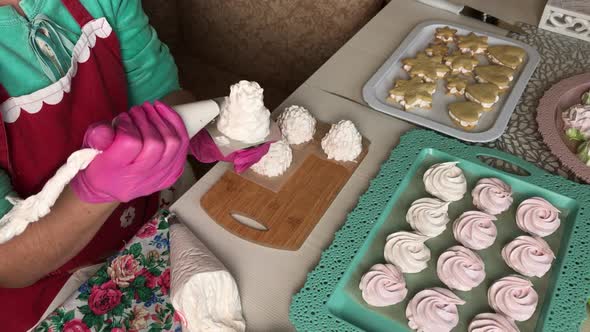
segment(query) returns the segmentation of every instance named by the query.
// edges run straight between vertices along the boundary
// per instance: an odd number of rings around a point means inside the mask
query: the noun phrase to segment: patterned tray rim
[[[578,331],[580,324],[586,317],[586,300],[590,295],[590,259],[583,259],[590,256],[590,247],[586,241],[590,234],[590,218],[584,211],[584,206],[590,206],[590,187],[570,181],[562,177],[550,174],[515,156],[501,151],[483,147],[467,145],[455,139],[446,137],[429,130],[415,129],[403,135],[398,146],[392,151],[387,161],[383,163],[377,176],[371,180],[369,188],[360,198],[355,208],[348,214],[346,222],[336,233],[333,242],[323,252],[317,266],[310,272],[304,285],[293,297],[290,310],[290,319],[298,331],[360,331],[358,328],[330,314],[326,305],[327,300],[363,243],[400,183],[418,155],[423,149],[432,148],[493,169],[475,156],[480,155],[501,159],[520,167],[531,174],[527,177],[506,173],[508,175],[577,200],[580,206],[573,227],[576,231],[572,231],[568,244],[568,252],[564,257],[553,276],[553,297],[547,298],[541,316],[543,320],[537,329],[542,325],[543,331],[557,332]],[[352,232],[359,236],[350,236]]]

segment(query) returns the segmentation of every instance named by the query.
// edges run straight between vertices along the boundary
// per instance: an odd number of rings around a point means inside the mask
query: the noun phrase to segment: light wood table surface
[[[467,18],[457,16],[423,5],[412,0],[393,0],[280,106],[279,110],[294,104],[305,106],[321,121],[334,122],[343,119],[353,120],[363,135],[372,141],[369,153],[300,249],[296,251],[283,251],[260,246],[234,236],[213,221],[200,206],[199,200],[230,166],[224,163],[218,164],[192,187],[182,198],[173,205],[172,209],[218,257],[236,278],[242,298],[243,309],[249,331],[293,331],[288,315],[292,295],[297,292],[304,283],[308,272],[316,265],[323,250],[330,244],[334,233],[344,223],[347,213],[354,208],[359,197],[368,187],[370,179],[376,175],[382,162],[387,158],[402,134],[412,128],[410,124],[382,114],[362,105],[361,89],[364,84],[416,24],[426,20],[442,19],[502,34],[507,32]],[[494,1],[472,0],[465,3],[509,21],[521,21],[536,25],[541,16],[544,5],[542,0],[498,0]],[[338,97],[334,93],[352,100]]]

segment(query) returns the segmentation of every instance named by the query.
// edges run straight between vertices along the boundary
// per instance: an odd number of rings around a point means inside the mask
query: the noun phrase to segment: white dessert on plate
[[[271,144],[268,153],[261,158],[257,163],[251,166],[251,169],[258,174],[269,177],[273,177],[281,175],[288,169],[291,164],[293,156],[292,155],[292,151],[289,145],[285,141],[281,140]]]
[[[316,130],[316,120],[306,108],[296,105],[292,105],[285,109],[278,117],[278,124],[283,135],[283,136],[289,144],[302,144],[312,140]]]
[[[263,90],[257,82],[241,81],[230,87],[230,92],[229,96],[225,98],[220,108],[220,114],[216,124],[218,130],[224,135],[235,140],[246,143],[255,143],[262,142],[270,134],[270,112],[265,106],[263,100]]]
[[[323,138],[321,142],[321,147],[328,157],[329,159],[333,159],[337,161],[354,161],[360,154],[362,150],[362,137],[352,121],[348,120],[342,120],[337,123],[332,125],[328,133]]]

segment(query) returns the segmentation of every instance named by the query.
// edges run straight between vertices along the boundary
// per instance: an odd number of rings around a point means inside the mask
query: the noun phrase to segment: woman
[[[2,122],[0,129],[0,168],[10,175],[13,186],[21,198],[37,192],[64,162],[69,154],[83,146],[104,150],[86,170],[78,175],[62,194],[49,214],[27,228],[25,232],[0,246],[0,319],[3,331],[23,331],[32,327],[73,271],[83,266],[97,263],[121,247],[158,208],[157,192],[174,182],[180,175],[188,147],[188,136],[178,116],[164,104],[148,105],[133,108],[128,112],[130,106],[159,99],[172,104],[181,99],[176,67],[167,47],[160,42],[142,10],[140,0],[0,0],[0,107]]]

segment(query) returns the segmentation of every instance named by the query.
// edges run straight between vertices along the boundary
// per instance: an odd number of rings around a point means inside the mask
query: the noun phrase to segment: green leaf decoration
[[[153,275],[156,276],[160,276],[162,272],[158,267],[152,267],[147,270]]]
[[[142,302],[145,302],[151,298],[152,293],[151,289],[150,289],[146,287],[140,287],[142,288],[138,288],[137,291],[138,296]]]
[[[81,300],[85,300],[84,301],[89,299],[90,294],[88,293],[80,293],[77,298],[77,299]]]
[[[55,316],[51,316],[50,320],[53,325],[57,325],[61,323],[62,323],[63,320],[62,317],[61,317],[57,315],[53,315]]]
[[[141,255],[142,249],[142,245],[139,243],[135,243],[131,245],[129,249],[129,253],[135,257],[137,257]]]
[[[134,296],[134,292],[132,288],[130,287],[126,289],[128,290],[123,296],[121,302],[125,307],[130,307],[132,303]]]
[[[587,141],[578,147],[578,149],[577,154],[579,159],[583,162],[586,163],[589,161],[590,161],[590,141]]]
[[[103,315],[98,316],[93,314],[94,313],[91,313],[84,315],[82,321],[90,328],[96,327],[98,324],[102,324],[103,319]],[[95,330],[100,330],[99,328],[95,328]]]
[[[70,311],[64,314],[64,321],[70,321],[74,319],[75,315],[75,311],[73,310]]]
[[[50,327],[49,323],[47,321],[43,321],[42,323],[35,327],[34,332],[48,332]]]
[[[114,308],[110,313],[114,316],[121,316],[123,314],[125,307],[124,305],[120,304]]]
[[[90,278],[88,282],[90,286],[101,285],[111,279],[107,276],[101,276],[97,274],[97,275],[91,278]]]
[[[145,276],[140,275],[135,278],[132,284],[134,288],[140,288],[144,287],[146,280]]]
[[[162,220],[158,225],[158,230],[164,230],[169,228],[169,223],[164,220]]]
[[[110,279],[110,277],[107,272],[107,266],[102,267],[104,268],[99,269],[98,273],[97,271],[97,276],[98,276],[105,279]]]
[[[577,129],[573,128],[570,128],[566,130],[566,136],[571,140],[578,141],[582,141],[585,139],[581,132]]]
[[[148,331],[149,332],[160,332],[162,331],[162,327],[161,327],[157,325],[152,325]]]
[[[92,312],[88,305],[86,305],[78,307],[78,309],[80,312],[80,313],[84,315],[91,314]]]

